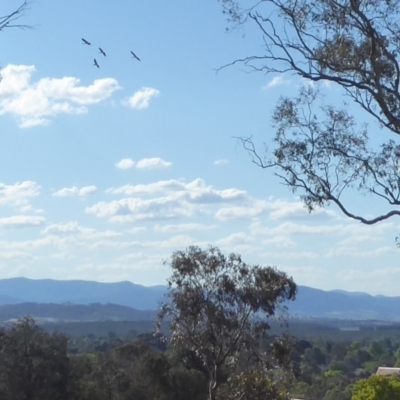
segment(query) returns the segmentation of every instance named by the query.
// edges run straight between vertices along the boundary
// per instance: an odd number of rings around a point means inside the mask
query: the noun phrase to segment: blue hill
[[[34,280],[23,278],[0,279],[0,304],[14,304],[30,302],[39,303],[53,303],[58,304],[68,302],[85,305],[95,303],[106,304],[111,303],[130,307],[140,310],[156,310],[167,289],[166,286],[159,286],[147,287],[126,281],[114,283],[102,283],[93,281],[73,280],[54,280],[50,279]],[[300,285],[297,299],[288,305],[291,316],[306,318],[312,317],[319,318],[370,319],[400,321],[400,297],[372,296],[366,293],[354,292],[346,292],[341,290],[325,291]]]

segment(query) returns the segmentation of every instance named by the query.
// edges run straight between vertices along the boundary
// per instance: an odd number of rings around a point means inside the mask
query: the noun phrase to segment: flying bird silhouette
[[[98,63],[96,59],[94,59],[94,64],[92,64],[98,68],[100,68]]]
[[[106,53],[102,50],[103,49],[99,47],[99,50],[102,55],[106,57]]]
[[[133,57],[139,61],[141,61],[139,57],[132,51],[130,51]]]
[[[83,44],[90,45],[92,44],[86,40],[83,38],[82,37]]]

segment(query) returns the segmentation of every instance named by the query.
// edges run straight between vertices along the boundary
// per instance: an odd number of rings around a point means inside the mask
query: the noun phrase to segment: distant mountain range
[[[73,322],[126,321],[154,321],[156,316],[156,311],[140,310],[125,306],[114,304],[102,304],[96,303],[88,305],[65,303],[60,304],[50,303],[31,303],[6,304],[0,305],[0,323],[14,321],[27,316],[32,316],[38,323]]]
[[[58,304],[68,302],[76,304],[109,303],[122,305],[134,308],[140,310],[153,310],[157,309],[160,301],[161,301],[166,290],[166,286],[157,286],[147,287],[126,281],[115,283],[102,283],[93,281],[73,280],[66,281],[49,279],[33,280],[25,278],[12,278],[10,279],[0,279],[0,304],[14,304],[31,302],[38,303],[54,303]]]
[[[75,280],[66,281],[46,279],[42,280],[33,280],[25,278],[0,279],[0,317],[2,312],[2,305],[15,305],[23,303],[52,303],[56,304],[71,303],[76,305],[115,304],[136,309],[132,310],[117,311],[118,319],[132,317],[132,312],[136,311],[135,318],[143,319],[155,313],[140,314],[140,310],[156,310],[166,291],[166,286],[157,286],[147,287],[126,281],[115,283],[105,283]],[[355,293],[338,290],[332,291],[325,291],[300,285],[297,299],[289,304],[290,316],[304,318],[328,318],[366,320],[400,321],[400,297],[372,296],[365,293]],[[92,307],[81,312],[89,314],[93,313],[99,318],[111,317],[115,311],[96,310]],[[68,304],[68,312],[72,313],[72,304]]]

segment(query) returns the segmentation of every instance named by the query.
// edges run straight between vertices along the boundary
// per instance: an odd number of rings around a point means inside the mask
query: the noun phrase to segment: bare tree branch
[[[217,71],[236,64],[242,64],[251,71],[260,71],[265,73],[294,74],[313,84],[302,87],[298,95],[281,98],[275,108],[272,119],[273,126],[276,130],[272,151],[266,147],[259,152],[251,137],[238,138],[257,166],[266,169],[272,169],[277,177],[294,192],[299,192],[301,199],[309,212],[332,203],[347,217],[369,225],[400,215],[400,146],[397,141],[400,133],[400,2],[396,0],[377,1],[373,0],[261,0],[239,18],[255,24],[263,41],[263,51],[234,61],[221,67]],[[370,145],[370,131],[366,124],[358,123],[353,115],[349,115],[347,106],[322,105],[317,82],[328,82],[340,87],[343,95],[350,98],[382,127],[395,135],[393,139],[386,142],[379,140],[381,146]],[[355,191],[363,195],[370,195],[382,202],[384,211],[368,218],[350,209],[347,203],[349,194]],[[239,12],[242,0],[219,0]],[[380,131],[372,133],[379,139]]]
[[[223,66],[218,70],[237,63],[242,63],[253,71],[263,71],[269,73],[282,73],[291,72],[313,82],[324,81],[332,82],[341,86],[349,96],[387,128],[400,135],[400,96],[399,92],[400,72],[399,60],[400,50],[400,3],[396,0],[388,0],[383,3],[369,1],[353,2],[346,0],[262,0],[256,4],[246,16],[255,23],[263,37],[265,53],[241,58]],[[239,9],[239,1],[226,1],[231,6],[235,4],[236,13]],[[267,17],[263,16],[263,12],[266,8],[275,10]]]
[[[1,31],[7,28],[12,28],[29,29],[33,27],[29,25],[16,23],[25,13],[29,8],[30,2],[27,0],[25,0],[18,8],[9,14],[2,16],[0,16],[0,31]]]
[[[346,109],[338,109],[331,106],[317,106],[318,91],[310,87],[302,89],[298,97],[292,98],[282,98],[276,107],[273,119],[277,132],[274,140],[277,146],[267,159],[268,150],[265,146],[266,155],[261,156],[251,137],[243,137],[238,139],[251,156],[254,163],[264,169],[273,169],[282,182],[293,191],[302,190],[300,197],[310,212],[332,202],[349,218],[371,225],[395,216],[400,216],[400,210],[395,209],[374,217],[366,218],[349,210],[342,200],[343,194],[352,189],[365,194],[373,195],[384,201],[390,206],[398,207],[400,203],[400,145],[396,145],[393,140],[381,145],[380,151],[375,151],[368,147],[368,135],[366,127],[358,128],[353,117],[349,115]]]

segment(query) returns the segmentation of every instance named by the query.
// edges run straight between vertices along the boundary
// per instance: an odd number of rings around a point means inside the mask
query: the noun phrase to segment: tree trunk
[[[209,393],[208,400],[216,400],[217,386],[217,367],[215,364],[212,369],[209,372],[210,377],[209,380]]]

